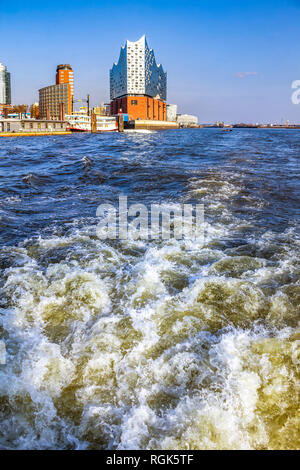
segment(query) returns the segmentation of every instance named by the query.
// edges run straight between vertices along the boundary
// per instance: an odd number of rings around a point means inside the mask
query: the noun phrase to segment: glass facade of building
[[[10,74],[7,70],[6,66],[0,63],[0,104],[11,104],[11,87]]]
[[[143,36],[136,42],[127,41],[125,46],[121,48],[120,57],[118,63],[115,63],[110,71],[110,96],[111,100],[127,95],[144,95],[166,101],[167,95],[167,75],[164,71],[162,65],[157,65],[153,50],[149,48],[145,36]]]

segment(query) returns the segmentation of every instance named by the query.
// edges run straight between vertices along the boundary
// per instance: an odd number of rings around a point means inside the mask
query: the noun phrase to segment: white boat
[[[67,130],[78,132],[91,132],[91,116],[80,114],[73,114],[71,115],[66,115],[65,118],[68,123]],[[96,128],[97,132],[101,132],[116,131],[118,130],[118,123],[115,117],[104,116],[100,116],[96,115]]]

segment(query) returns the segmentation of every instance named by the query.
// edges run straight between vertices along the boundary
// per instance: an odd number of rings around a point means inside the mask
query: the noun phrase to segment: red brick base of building
[[[119,98],[112,101],[110,105],[110,111],[111,115],[115,115],[121,113],[128,114],[130,120],[135,120],[139,119],[146,120],[156,120],[165,121],[167,120],[166,111],[166,102],[161,100],[145,96],[127,96]]]

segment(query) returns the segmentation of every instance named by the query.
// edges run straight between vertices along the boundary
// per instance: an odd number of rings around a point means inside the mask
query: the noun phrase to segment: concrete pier
[[[134,129],[160,130],[177,129],[178,129],[179,125],[175,122],[165,121],[143,120],[136,120],[130,122],[128,127]]]
[[[72,135],[72,132],[66,131],[61,131],[63,132],[56,131],[58,132],[0,132],[0,137],[23,137],[48,136],[57,136],[68,135]]]

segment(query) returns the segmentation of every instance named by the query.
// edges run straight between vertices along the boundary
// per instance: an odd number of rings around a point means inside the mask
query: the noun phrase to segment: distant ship
[[[74,132],[91,132],[91,116],[80,114],[73,114],[71,115],[66,115],[65,118],[68,123],[67,130]],[[97,132],[101,132],[118,131],[118,123],[116,117],[102,116],[96,115],[96,128]]]

